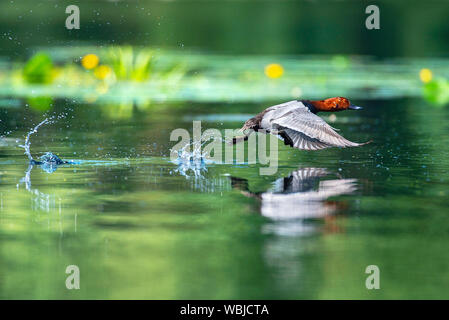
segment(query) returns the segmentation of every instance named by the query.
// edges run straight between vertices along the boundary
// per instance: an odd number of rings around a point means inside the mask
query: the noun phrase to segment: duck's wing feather
[[[270,119],[269,120],[274,128],[275,127],[280,131],[285,143],[290,145],[293,147],[305,150],[317,150],[332,147],[354,147],[363,145],[365,143],[357,143],[349,141],[339,134],[321,118],[312,112],[300,102],[297,102],[297,107],[288,111],[281,116]]]
[[[312,138],[302,133],[292,129],[280,127],[279,135],[283,138],[284,144],[293,147],[304,150],[318,150],[328,148],[333,146],[321,142],[317,139]]]

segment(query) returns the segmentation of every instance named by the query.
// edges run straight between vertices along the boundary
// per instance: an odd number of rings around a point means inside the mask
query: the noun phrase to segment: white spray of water
[[[179,173],[189,179],[188,171],[192,171],[196,179],[197,178],[202,177],[202,172],[207,171],[206,164],[212,162],[206,158],[207,152],[202,151],[202,146],[208,141],[200,142],[196,141],[185,145],[185,146],[178,151],[178,158],[173,162],[179,166],[175,171]]]
[[[178,151],[178,158],[175,160],[182,162],[192,162],[205,160],[206,156],[206,152],[202,151],[202,147],[206,142],[206,141],[201,143],[196,141],[189,144],[187,144],[182,148]]]
[[[49,123],[49,119],[45,118],[47,119],[45,119],[37,125],[27,134],[24,145],[20,145],[18,146],[24,148],[25,152],[24,152],[28,157],[30,161],[33,161],[34,160],[31,154],[30,149],[31,144],[30,139],[31,135],[37,132],[38,128],[47,123]]]

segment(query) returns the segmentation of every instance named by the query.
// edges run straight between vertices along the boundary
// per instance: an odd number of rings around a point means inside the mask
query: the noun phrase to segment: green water
[[[203,127],[236,128],[241,125],[237,114],[254,113],[271,103],[247,104],[170,106],[162,105],[151,113],[134,112],[128,120],[109,120],[99,111],[104,109],[58,101],[53,112],[67,114],[64,118],[43,127],[32,137],[31,151],[35,157],[49,150],[79,163],[60,167],[52,175],[35,166],[26,179],[28,161],[19,145],[31,127],[41,121],[41,116],[26,109],[2,109],[2,128],[13,132],[2,139],[0,150],[0,298],[65,299],[89,298],[213,299],[382,298],[447,298],[449,259],[447,244],[449,239],[448,194],[449,176],[448,109],[433,109],[420,100],[399,99],[379,101],[356,101],[365,107],[364,111],[339,113],[333,124],[348,138],[355,141],[373,140],[372,144],[360,148],[327,150],[312,152],[293,150],[279,144],[279,171],[273,176],[259,176],[259,165],[237,164],[209,164],[199,178],[182,176],[169,158],[170,132],[176,128],[192,129],[191,117],[204,118]],[[304,198],[290,205],[284,201],[274,202],[274,210],[261,195],[269,190],[276,190],[275,181],[295,171],[304,173],[308,169],[309,177],[297,193]],[[364,270],[369,264],[380,267],[380,290],[366,290]],[[73,264],[80,267],[80,290],[67,290],[65,268]],[[297,215],[287,220],[282,214]],[[306,213],[309,219],[300,219]]]

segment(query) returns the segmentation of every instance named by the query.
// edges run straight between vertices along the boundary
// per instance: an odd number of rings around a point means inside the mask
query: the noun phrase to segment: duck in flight
[[[260,131],[278,136],[283,139],[285,145],[304,150],[318,150],[333,147],[356,147],[372,142],[358,143],[352,142],[337,133],[334,128],[327,124],[323,119],[316,115],[317,112],[328,112],[341,111],[349,109],[354,110],[359,110],[363,107],[352,105],[349,100],[343,97],[336,97],[323,100],[295,100],[269,107],[254,117],[247,120],[241,129],[245,135],[233,138],[233,144],[246,140],[253,131]]]

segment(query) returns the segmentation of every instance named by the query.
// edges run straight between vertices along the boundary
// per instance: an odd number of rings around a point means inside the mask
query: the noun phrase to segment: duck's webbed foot
[[[283,140],[285,145],[287,145],[293,147],[293,142],[290,137],[289,137],[285,131],[281,130],[277,131],[277,134],[281,137],[282,137]]]

